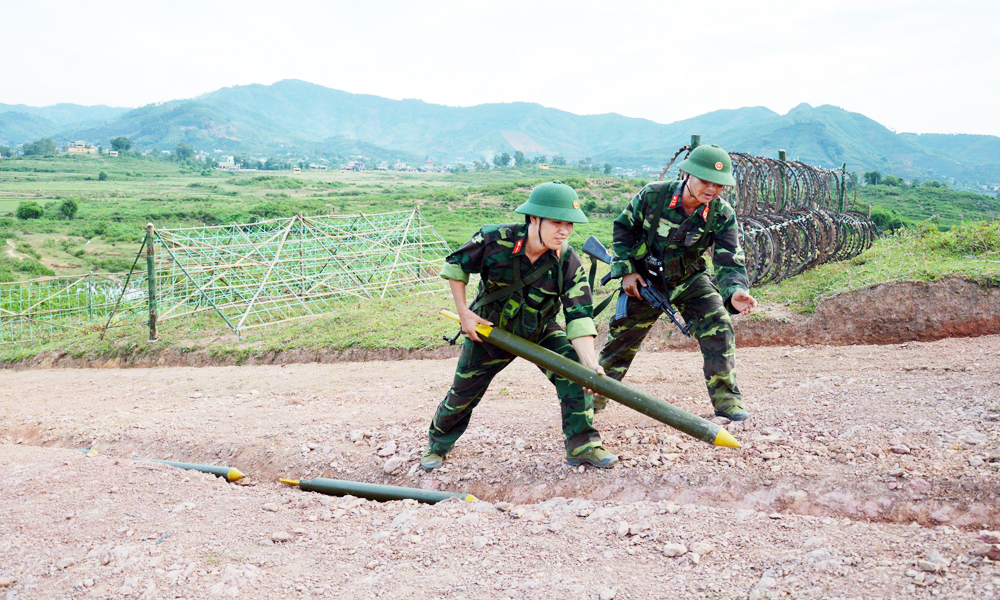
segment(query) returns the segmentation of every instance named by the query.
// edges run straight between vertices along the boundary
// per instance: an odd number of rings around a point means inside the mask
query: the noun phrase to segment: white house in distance
[[[95,154],[97,150],[93,145],[83,141],[78,141],[74,142],[69,142],[67,150],[69,154]]]

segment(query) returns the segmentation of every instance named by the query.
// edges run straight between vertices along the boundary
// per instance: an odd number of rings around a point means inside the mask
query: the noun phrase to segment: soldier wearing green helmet
[[[464,246],[447,257],[441,276],[448,279],[465,338],[451,389],[436,410],[429,429],[429,443],[422,456],[420,465],[428,471],[438,468],[469,424],[472,412],[481,399],[492,379],[516,357],[482,341],[474,329],[482,323],[508,331],[604,374],[598,362],[594,340],[596,336],[590,287],[580,258],[567,242],[575,223],[587,223],[575,190],[557,180],[537,186],[516,212],[526,216],[523,224],[484,225]],[[543,370],[555,387],[560,401],[566,460],[572,465],[588,464],[604,468],[613,466],[619,458],[605,450],[594,424],[592,400],[578,384]],[[481,276],[478,294],[470,307],[467,303],[466,287],[473,272]],[[561,305],[565,319],[565,330],[555,321]]]
[[[609,337],[601,353],[600,362],[610,377],[622,380],[643,340],[661,313],[641,299],[638,286],[656,286],[680,311],[694,338],[698,341],[704,360],[704,376],[715,414],[736,421],[749,419],[735,376],[735,338],[730,314],[750,314],[758,304],[750,294],[744,254],[739,245],[735,211],[720,195],[726,187],[735,185],[730,155],[717,145],[700,145],[678,166],[684,177],[680,181],[655,182],[644,187],[614,221],[612,276],[622,278],[622,291],[609,330]],[[706,259],[710,250],[715,278],[708,274]],[[598,411],[606,405],[606,399],[598,397],[593,400]]]

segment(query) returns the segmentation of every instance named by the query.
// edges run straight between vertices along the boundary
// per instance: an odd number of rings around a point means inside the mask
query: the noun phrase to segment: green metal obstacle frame
[[[157,230],[149,223],[132,269],[125,275],[86,275],[0,285],[0,344],[31,340],[59,329],[102,329],[135,323],[147,313],[151,339],[156,339],[158,322],[206,311],[215,311],[238,336],[247,330],[285,321],[330,313],[343,301],[381,299],[388,296],[411,295],[441,291],[446,287],[437,274],[450,249],[429,223],[415,210],[373,214],[302,216],[223,226]],[[146,269],[136,268],[144,257]]]

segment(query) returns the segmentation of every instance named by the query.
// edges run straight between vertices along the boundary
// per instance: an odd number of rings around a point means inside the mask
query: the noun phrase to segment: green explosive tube
[[[660,399],[606,376],[602,376],[579,363],[501,329],[479,324],[475,330],[484,340],[510,353],[525,359],[582,386],[700,440],[716,446],[739,448],[740,444],[726,429],[708,420],[674,406]],[[460,322],[458,314],[442,309],[441,315]]]
[[[160,463],[179,468],[199,471],[212,474],[224,478],[230,482],[236,481],[245,477],[240,471],[234,468],[225,466],[208,465],[188,463],[173,461],[144,458],[135,458],[134,460]]]
[[[465,501],[476,501],[475,497],[469,494],[454,492],[448,492],[360,482],[322,478],[310,480],[299,480],[279,479],[282,484],[297,486],[306,491],[310,491],[337,496],[345,496],[349,495],[379,501],[389,501],[411,499],[424,503],[433,504],[451,498],[458,498]]]

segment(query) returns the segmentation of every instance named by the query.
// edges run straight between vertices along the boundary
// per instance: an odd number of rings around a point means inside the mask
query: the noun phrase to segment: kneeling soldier
[[[750,294],[744,255],[739,245],[736,216],[732,207],[719,196],[726,186],[735,186],[730,155],[718,146],[698,146],[678,167],[685,175],[684,180],[653,183],[643,188],[614,221],[612,277],[621,277],[623,293],[610,323],[609,337],[599,359],[609,376],[620,381],[625,375],[644,338],[661,313],[641,299],[639,286],[655,286],[679,309],[700,347],[704,360],[704,376],[715,414],[738,422],[749,418],[735,376],[735,338],[730,314],[750,314],[758,304]],[[715,278],[709,275],[706,254],[710,249]],[[602,397],[592,399],[598,411],[608,402]]]
[[[484,225],[467,244],[449,256],[440,276],[448,279],[463,331],[468,337],[462,345],[453,385],[435,412],[429,431],[429,443],[421,459],[421,466],[428,471],[438,468],[469,424],[472,411],[480,401],[492,379],[516,357],[481,340],[474,328],[479,324],[496,326],[603,373],[597,360],[591,291],[580,258],[566,242],[575,224],[587,222],[574,189],[557,181],[539,185],[515,212],[526,215],[524,224]],[[593,422],[593,405],[581,386],[542,369],[554,386],[560,401],[567,462],[572,465],[588,464],[604,468],[613,466],[619,458],[605,450]],[[467,306],[466,289],[470,273],[481,274],[479,292],[471,307]],[[566,330],[555,321],[561,304],[565,318]]]

